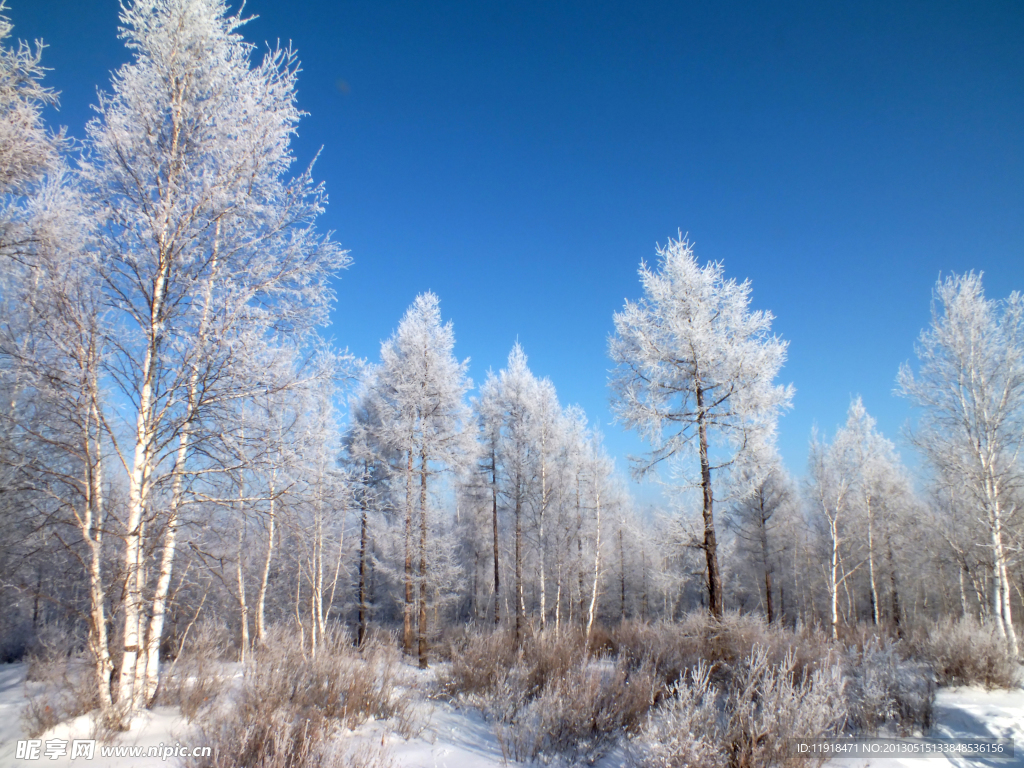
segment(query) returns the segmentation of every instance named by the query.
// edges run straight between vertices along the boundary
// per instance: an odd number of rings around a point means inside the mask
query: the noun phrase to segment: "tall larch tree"
[[[404,465],[405,507],[403,642],[407,653],[413,653],[414,636],[419,665],[425,668],[429,660],[428,593],[432,550],[430,544],[430,480],[440,472],[455,469],[468,454],[471,437],[467,430],[470,415],[464,399],[471,384],[467,376],[468,361],[458,362],[453,353],[455,340],[452,322],[442,323],[438,296],[428,292],[416,297],[392,337],[382,344],[380,364],[374,372],[382,444],[401,455]]]
[[[616,331],[609,343],[609,353],[616,366],[611,379],[615,415],[626,427],[637,430],[653,447],[648,456],[634,461],[634,471],[643,476],[662,462],[696,452],[699,460],[699,474],[694,484],[702,489],[703,545],[707,567],[707,587],[711,614],[721,616],[724,606],[713,509],[713,473],[772,437],[779,412],[791,402],[792,388],[773,384],[786,358],[787,343],[771,334],[772,313],[750,310],[750,283],[726,279],[720,262],[699,266],[691,244],[682,238],[657,249],[658,269],[641,262],[639,273],[645,296],[637,302],[629,301],[614,317]]]

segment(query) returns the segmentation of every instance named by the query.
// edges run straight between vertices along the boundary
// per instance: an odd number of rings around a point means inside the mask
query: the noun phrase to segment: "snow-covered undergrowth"
[[[689,765],[729,768],[797,765],[785,749],[787,741],[840,735],[956,735],[968,725],[980,732],[985,718],[951,708],[948,689],[935,705],[935,676],[929,664],[912,656],[926,640],[956,659],[964,655],[970,627],[943,624],[909,643],[876,636],[865,630],[838,644],[815,632],[795,633],[735,614],[716,621],[698,614],[677,623],[629,624],[591,633],[590,644],[576,629],[525,634],[517,645],[513,633],[467,627],[451,636],[436,671],[414,669],[388,636],[376,637],[358,650],[340,633],[321,640],[315,655],[304,651],[291,633],[279,630],[242,665],[224,660],[216,635],[200,630],[179,659],[167,665],[159,706],[122,734],[102,734],[116,744],[178,741],[213,747],[213,757],[181,761],[184,768],[220,768],[243,765],[258,768],[377,768],[436,765],[463,768],[517,764],[597,765],[603,768],[674,768]],[[97,731],[89,714],[74,716],[88,704],[88,667],[80,658],[57,655],[29,666],[34,679],[19,685],[20,738],[88,738]],[[1002,717],[989,723],[992,735],[1016,734],[1017,721]],[[987,645],[972,669],[993,670]],[[1024,702],[1019,686],[1009,686],[1008,700]],[[53,705],[82,694],[71,709]],[[37,714],[46,701],[51,708],[44,723]],[[989,697],[978,687],[976,696],[983,705]]]
[[[295,642],[293,634],[280,630],[274,631],[245,664],[239,689],[231,696],[219,698],[195,724],[195,741],[214,747],[212,756],[187,761],[188,768],[232,768],[241,764],[250,768],[329,768],[354,765],[376,766],[382,762],[372,751],[359,756],[347,749],[340,751],[334,738],[341,729],[354,729],[368,719],[390,720],[397,731],[409,735],[412,729],[407,703],[399,693],[400,656],[388,637],[376,637],[357,650],[342,632],[330,633],[320,640],[316,653],[312,655]]]
[[[970,615],[956,620],[945,618],[921,634],[912,641],[912,654],[927,664],[936,674],[938,684],[946,686],[960,686],[981,685],[988,689],[1011,689],[1021,684],[1020,666],[1008,649],[1006,641],[1000,636],[994,624],[981,624]]]
[[[852,705],[847,701],[845,668],[839,650],[815,633],[797,634],[769,626],[755,618],[730,615],[719,621],[697,614],[678,624],[623,624],[611,631],[593,634],[589,647],[577,632],[527,634],[517,644],[511,632],[465,633],[452,640],[451,662],[438,677],[439,689],[453,701],[478,709],[491,722],[504,754],[516,761],[561,756],[591,763],[626,736],[630,760],[635,766],[732,765],[783,765],[783,744],[789,739],[827,736],[841,731]]]

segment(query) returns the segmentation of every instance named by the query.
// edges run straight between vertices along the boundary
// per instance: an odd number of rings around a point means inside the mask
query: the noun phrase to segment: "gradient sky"
[[[322,221],[356,260],[337,285],[338,304],[329,336],[356,354],[373,359],[418,291],[434,290],[455,327],[459,358],[470,357],[474,381],[500,366],[518,337],[536,373],[552,378],[564,403],[579,402],[606,434],[606,445],[620,460],[643,445],[613,425],[608,405],[606,339],[625,297],[638,298],[637,264],[679,230],[689,234],[701,260],[722,260],[728,276],[752,280],[754,305],[776,314],[775,330],[791,343],[780,381],[797,387],[794,408],[780,421],[780,449],[792,471],[803,474],[812,424],[831,434],[858,393],[882,430],[913,461],[898,435],[912,411],[891,393],[899,363],[912,358],[915,338],[928,321],[931,291],[940,272],[983,270],[989,297],[1024,288],[1024,9],[1020,2],[693,3],[681,2],[440,2],[249,0],[244,12],[259,16],[242,29],[248,41],[291,41],[301,55],[300,104],[308,113],[293,147],[303,166],[323,147],[314,175],[326,182],[331,204]],[[80,138],[96,91],[128,56],[117,36],[117,0],[9,0],[15,36],[46,41],[49,84],[62,92],[61,111],[48,116]]]

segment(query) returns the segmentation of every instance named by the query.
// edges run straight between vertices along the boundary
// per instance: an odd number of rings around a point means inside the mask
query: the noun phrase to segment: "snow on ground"
[[[826,764],[827,768],[959,768],[1024,768],[1024,689],[988,691],[977,686],[938,690],[934,713],[934,725],[928,738],[966,740],[984,738],[1012,738],[1015,743],[1014,758],[994,758],[932,757],[925,759],[833,759]]]
[[[413,735],[406,739],[388,730],[384,723],[372,722],[340,737],[352,745],[387,750],[397,768],[505,768],[516,764],[503,758],[501,746],[490,724],[475,709],[457,707],[445,702],[429,700],[424,696],[434,673],[410,669],[407,702],[412,711]],[[935,708],[935,725],[929,737],[942,739],[1013,738],[1017,749],[1013,759],[936,757],[925,759],[832,759],[825,768],[1024,768],[1024,688],[1010,691],[989,691],[976,687],[939,690]],[[71,759],[70,754],[50,760],[43,754],[36,760],[16,760],[17,741],[24,738],[19,714],[25,704],[25,664],[0,665],[0,768],[26,768],[46,766],[60,768],[167,768],[181,761],[153,756],[131,757],[101,757],[98,747],[93,760]],[[189,728],[175,708],[158,707],[136,719],[130,731],[121,735],[116,743],[122,746],[201,745],[189,740]],[[42,736],[42,740],[88,738],[92,736],[91,718],[84,716],[58,726]],[[597,768],[618,768],[624,764],[621,750],[615,750],[598,763]]]

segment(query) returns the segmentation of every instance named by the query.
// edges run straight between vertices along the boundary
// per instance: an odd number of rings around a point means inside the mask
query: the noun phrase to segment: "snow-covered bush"
[[[844,656],[844,669],[847,680],[848,725],[860,733],[875,733],[879,728],[888,724],[894,725],[902,735],[919,729],[923,732],[930,728],[934,701],[934,683],[930,667],[926,663],[902,657],[898,644],[887,638],[865,638],[862,645],[848,648]]]
[[[710,665],[702,661],[672,690],[672,694],[655,710],[630,746],[635,768],[682,768],[686,766],[727,766],[735,768],[796,765],[797,759],[787,754],[787,743],[799,739],[814,739],[834,734],[845,719],[844,681],[839,664],[826,664],[811,672],[798,673],[795,655],[791,651],[774,664],[767,648],[755,646],[747,657],[725,672],[721,688],[714,683]]]
[[[965,685],[980,684],[989,689],[998,688],[1013,688],[1021,683],[1020,665],[1009,649],[1007,641],[1001,637],[993,624],[979,624],[972,616],[966,616],[958,620],[943,619],[914,641],[914,655],[931,665],[940,685]]]
[[[21,714],[23,729],[29,737],[36,737],[58,724],[95,710],[99,704],[98,689],[93,669],[84,655],[65,656],[48,658],[34,657],[29,662],[28,678],[26,682],[26,704]]]
[[[702,660],[711,663],[712,680],[716,681],[720,671],[750,656],[755,647],[764,649],[772,663],[778,663],[791,654],[796,674],[810,673],[827,663],[835,649],[823,634],[812,631],[795,633],[776,625],[768,625],[761,616],[730,612],[717,619],[706,612],[692,612],[678,622],[662,622],[651,624],[636,622],[624,622],[610,632],[610,643],[617,652],[634,664],[650,661],[665,684],[671,687]]]
[[[575,628],[557,634],[550,631],[524,635],[517,648],[512,630],[499,630],[477,635],[465,634],[452,640],[450,647],[451,662],[439,672],[438,683],[442,692],[450,697],[491,691],[500,685],[513,667],[518,670],[517,687],[524,689],[530,697],[542,689],[549,679],[560,677],[572,668],[581,666],[585,659],[585,638]]]
[[[810,740],[833,735],[844,721],[847,713],[844,692],[845,682],[840,665],[836,663],[823,665],[811,672],[798,673],[795,653],[789,652],[777,664],[770,661],[768,648],[755,647],[747,658],[742,661],[731,677],[724,698],[725,722],[724,735],[729,765],[734,767],[787,765],[798,761],[786,753],[786,743],[795,740]]]
[[[98,705],[98,685],[87,655],[81,651],[81,639],[62,624],[46,624],[38,631],[26,658],[28,663],[25,689],[27,702],[21,714],[24,731],[31,737],[35,737],[58,724],[94,710]]]
[[[203,622],[196,627],[178,656],[167,668],[161,680],[158,698],[161,704],[179,707],[187,722],[191,723],[198,715],[213,706],[224,689],[226,684],[223,662],[229,643],[227,629],[223,623]]]
[[[706,662],[700,662],[690,673],[687,680],[674,685],[665,699],[650,715],[640,731],[630,742],[630,755],[633,768],[689,768],[696,765],[705,768],[723,768],[727,765],[724,747],[721,741],[719,691],[710,683],[709,668]]]
[[[484,711],[494,723],[495,732],[506,758],[529,760],[542,756],[568,754],[585,761],[593,761],[624,733],[632,732],[640,726],[658,696],[660,687],[650,667],[630,671],[626,664],[607,661],[582,661],[556,676],[547,677],[541,687],[532,687],[531,668],[520,665],[512,669],[484,700]]]
[[[395,689],[399,656],[393,645],[377,640],[365,644],[358,652],[342,633],[328,633],[313,656],[307,656],[291,634],[279,630],[271,634],[264,646],[256,650],[247,664],[237,700],[213,713],[197,727],[199,739],[214,747],[214,757],[194,759],[190,768],[227,768],[242,765],[252,768],[298,768],[302,766],[340,766],[348,764],[329,742],[341,726],[353,728],[367,719],[402,716],[403,709]]]

